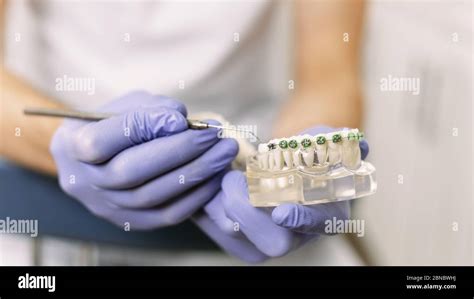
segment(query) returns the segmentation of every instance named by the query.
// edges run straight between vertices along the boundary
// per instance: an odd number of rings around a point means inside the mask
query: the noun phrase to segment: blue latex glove
[[[282,256],[310,241],[315,240],[325,233],[325,221],[334,217],[343,220],[348,219],[350,215],[350,206],[349,201],[322,204],[310,206],[306,206],[295,204],[283,204],[275,208],[255,208],[250,204],[246,179],[242,172],[233,171],[226,174],[222,182],[222,191],[199,212],[193,218],[196,224],[212,239],[228,253],[250,263],[261,262],[269,258]],[[317,127],[304,132],[312,135],[334,131],[334,129],[323,127]],[[360,144],[363,159],[368,155],[368,144],[364,140]]]
[[[192,130],[187,128],[186,110],[183,104],[165,97],[151,95],[145,92],[133,92],[109,103],[101,111],[119,114],[113,117],[96,122],[90,122],[75,120],[66,120],[54,135],[51,145],[51,151],[57,166],[60,185],[64,191],[84,204],[91,212],[120,226],[135,229],[150,229],[176,224],[186,219],[207,202],[219,191],[221,180],[225,170],[234,159],[238,151],[238,145],[234,139],[218,139],[216,129]]]

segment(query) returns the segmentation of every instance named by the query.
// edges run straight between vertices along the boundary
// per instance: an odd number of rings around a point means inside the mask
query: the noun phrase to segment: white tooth
[[[323,144],[325,145],[316,145],[316,153],[318,160],[318,164],[322,165],[325,164],[328,158],[328,155],[327,144]]]
[[[359,145],[359,141],[356,138],[358,132],[357,128],[347,133],[345,138],[343,138],[342,147],[342,155],[341,159],[344,166],[350,169],[355,169],[359,167],[361,162],[361,153]],[[347,137],[350,133],[354,134],[350,141]]]
[[[274,151],[270,151],[269,154],[269,160],[268,158],[269,162],[268,162],[269,164],[269,169],[271,170],[275,170],[275,166]]]
[[[277,148],[281,153],[283,160],[281,163],[282,168],[285,167],[285,163],[286,165],[286,167],[291,168],[293,167],[292,156],[288,143],[289,140],[285,138],[282,139],[278,140],[277,141]],[[282,146],[283,144],[283,148]]]
[[[311,167],[313,166],[314,158],[314,152],[313,148],[308,148],[302,152],[302,156],[306,165],[306,166]]]
[[[299,150],[298,151],[294,151],[293,154],[293,164],[295,167],[302,166],[301,157]]]
[[[261,169],[263,169],[264,165],[263,167],[263,155],[259,154],[257,155],[258,167]]]
[[[283,160],[282,151],[278,149],[276,149],[273,151],[275,164],[275,169],[280,170],[283,168]]]
[[[301,147],[302,155],[304,161],[307,167],[311,167],[313,166],[314,158],[314,142],[312,136],[305,134],[306,135],[302,136],[300,143]],[[301,143],[301,142],[306,139],[308,139],[310,142],[310,146],[308,147],[304,147]]]
[[[275,143],[275,140],[270,140],[269,144],[268,142],[269,156],[269,169],[272,170],[277,170],[276,166],[275,155],[275,154],[277,147]]]
[[[303,166],[301,159],[300,147],[300,143],[302,138],[299,136],[294,136],[289,140],[296,140],[297,142],[297,147],[293,149],[291,149],[292,155],[293,165],[296,167]]]
[[[260,155],[257,156],[258,163],[258,167],[261,169],[263,169],[264,165],[263,167],[263,157]]]
[[[329,163],[330,165],[334,165],[340,162],[341,158],[341,149],[339,145],[335,144],[334,143],[332,147],[331,144],[330,144],[328,148],[328,153]]]
[[[283,156],[285,163],[287,167],[292,168],[293,166],[293,156],[291,151],[289,150],[284,150],[283,152]]]
[[[318,141],[318,138],[323,138],[321,139],[325,142],[322,144],[318,144],[318,142],[316,142],[315,147],[316,154],[318,159],[318,163],[319,165],[323,165],[326,163],[328,156],[328,141],[325,135],[323,134],[321,134],[316,136],[316,141]]]
[[[340,162],[341,160],[341,143],[343,142],[333,143],[332,139],[334,135],[339,133],[341,132],[333,132],[335,133],[328,134],[328,155],[329,163],[330,165],[334,165]]]
[[[263,170],[268,170],[270,169],[269,158],[269,153],[268,153],[264,155],[263,165],[263,167],[264,165]]]
[[[343,146],[342,155],[342,164],[346,167],[351,169],[355,169],[358,168],[361,162],[361,154],[359,145],[357,140],[355,141],[348,141],[346,142],[350,144],[346,146]]]
[[[260,166],[262,170],[266,170],[269,169],[269,155],[268,150],[269,152],[268,145],[263,143],[261,144],[259,144],[258,149],[259,154],[258,158]]]

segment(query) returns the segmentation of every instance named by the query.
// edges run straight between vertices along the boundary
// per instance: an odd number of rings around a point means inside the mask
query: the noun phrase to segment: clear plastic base
[[[313,167],[310,168],[304,167],[293,169],[286,169],[275,171],[264,171],[259,168],[256,155],[248,158],[246,173],[248,183],[251,205],[258,207],[268,207],[277,206],[283,203],[296,203],[306,205],[310,205],[348,200],[370,195],[376,192],[377,186],[375,175],[375,168],[372,164],[362,161],[360,167],[354,170],[350,170],[340,165],[333,166]]]

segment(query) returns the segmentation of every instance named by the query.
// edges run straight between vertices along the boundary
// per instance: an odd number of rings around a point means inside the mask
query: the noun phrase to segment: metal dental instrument
[[[26,115],[33,115],[55,117],[62,117],[78,119],[84,120],[97,121],[105,119],[114,116],[114,114],[103,113],[95,112],[88,112],[84,111],[60,109],[46,108],[38,108],[25,108],[22,112]]]
[[[94,121],[99,121],[113,116],[116,114],[83,111],[67,109],[62,109],[46,108],[37,107],[33,108],[25,108],[22,112],[26,115],[33,115],[53,117],[62,117],[78,119]],[[188,124],[189,128],[199,130],[211,128],[221,129],[247,133],[255,137],[257,141],[261,142],[260,141],[259,137],[254,133],[252,131],[229,127],[217,125],[210,124],[202,121],[197,120],[187,119]]]

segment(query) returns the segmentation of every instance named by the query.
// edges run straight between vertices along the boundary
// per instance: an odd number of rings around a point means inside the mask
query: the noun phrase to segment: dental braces
[[[356,129],[351,130],[345,130],[326,134],[294,136],[289,138],[274,139],[267,143],[263,143],[258,146],[258,157],[259,167],[263,170],[275,171],[279,170],[306,167],[324,167],[337,165],[341,163],[346,167],[352,169],[357,168],[360,163],[360,155],[359,142],[363,139],[364,135]]]
[[[247,165],[247,176],[251,203],[255,206],[275,206],[285,202],[290,202],[302,204],[315,204],[352,199],[372,194],[376,192],[375,169],[370,163],[361,160],[361,153],[359,143],[364,138],[364,134],[357,129],[343,129],[345,130],[325,134],[293,136],[289,138],[274,139],[266,143],[259,144],[257,154],[248,158]]]

